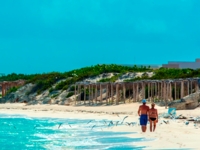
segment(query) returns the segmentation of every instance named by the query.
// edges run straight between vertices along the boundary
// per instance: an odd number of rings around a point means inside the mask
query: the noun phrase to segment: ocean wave
[[[21,115],[7,115],[5,116],[1,114],[0,119],[2,125],[0,131],[0,143],[4,148],[11,145],[15,145],[16,147],[20,147],[20,149],[56,149],[54,150],[63,149],[104,149],[106,146],[109,150],[114,147],[126,144],[127,145],[133,145],[134,142],[139,142],[145,140],[144,138],[129,138],[125,136],[128,134],[134,134],[130,132],[122,132],[102,131],[102,128],[108,128],[110,120],[83,120],[73,119],[39,118],[35,118],[25,117]]]

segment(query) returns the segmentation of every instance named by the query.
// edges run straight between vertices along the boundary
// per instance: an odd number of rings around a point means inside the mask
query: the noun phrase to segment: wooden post
[[[150,83],[148,81],[148,101],[150,101]]]
[[[86,96],[86,85],[84,85],[84,104],[85,106]]]
[[[161,82],[158,82],[158,95],[159,99],[158,97],[159,101],[161,101],[161,92],[162,94],[161,87]]]
[[[155,90],[154,95],[155,93],[155,98],[153,99],[157,100],[157,92],[158,94],[157,89],[157,82],[154,83]]]
[[[76,83],[74,87],[75,87],[74,96],[75,94],[75,106],[77,102],[77,101],[76,88]]]
[[[163,99],[163,84],[161,80],[160,85],[160,101],[164,100]]]
[[[164,97],[163,98],[164,95],[164,84],[162,80],[161,82],[161,100],[163,103]]]
[[[164,94],[165,107],[167,110],[167,104],[166,91],[167,90],[166,87],[166,82],[164,82],[164,91],[163,96]]]
[[[170,83],[170,101],[174,100],[173,99],[172,94],[172,83]]]
[[[177,99],[180,99],[180,83],[178,82],[177,95]]]
[[[164,90],[163,95],[164,100],[166,103],[166,81],[163,82],[164,85],[163,90]]]
[[[181,81],[181,100],[184,96],[184,81]]]
[[[90,90],[90,83],[89,86],[89,92],[88,101],[90,106],[90,97],[91,99],[90,93],[91,95]]]
[[[160,101],[160,84],[161,83],[157,82],[157,101]]]
[[[93,84],[91,84],[91,102],[93,106],[94,93],[93,88]]]
[[[139,83],[137,81],[136,86],[136,101],[138,101],[139,89],[139,84],[138,86]]]
[[[153,101],[153,83],[151,81],[150,85],[151,91],[150,89],[151,93],[151,104]]]
[[[98,87],[96,83],[95,92],[95,103],[97,106],[97,93]]]
[[[113,94],[114,96],[113,89],[113,83],[111,83],[111,93],[112,105],[114,100]]]
[[[133,83],[132,87],[133,87],[132,91],[133,95],[132,98],[133,96],[133,102],[136,102],[136,96],[135,92],[136,94],[135,89],[135,84]]]
[[[123,98],[125,104],[126,98],[126,90],[125,83],[123,83]]]
[[[80,95],[79,88],[80,90],[80,85],[78,83],[77,90],[77,104],[81,103],[79,102],[80,100]]]
[[[158,89],[157,87],[158,90],[157,93],[158,98],[159,102],[161,98],[160,93],[161,88],[160,83],[161,82],[157,82]]]
[[[166,94],[166,98],[168,102],[169,98],[169,83],[167,81],[166,86],[166,92],[167,90]]]
[[[170,99],[170,83],[167,83],[167,101],[171,100]]]
[[[100,101],[102,105],[102,84],[100,82]]]
[[[5,89],[6,87],[4,83],[2,83],[2,97],[6,96],[5,95]]]
[[[165,99],[167,103],[168,100],[168,90],[169,92],[168,87],[169,87],[167,82],[165,82],[166,86],[164,87],[166,88],[165,95]]]
[[[119,94],[118,87],[120,85],[116,84],[116,105],[118,105],[119,98]]]
[[[189,80],[187,80],[187,84],[188,92],[187,90],[188,95],[190,95],[189,88]]]
[[[199,91],[198,80],[196,80],[195,83],[195,93]]]
[[[165,103],[166,101],[167,97],[166,99],[167,89],[167,85],[165,80],[164,83],[164,94],[163,92]]]
[[[153,102],[155,102],[155,91],[156,93],[155,88],[156,84],[155,86],[155,81],[151,84],[153,84]]]
[[[174,98],[176,101],[176,80],[174,83]]]
[[[145,84],[143,80],[142,85],[142,99],[145,99]]]
[[[78,88],[79,100],[79,104],[81,104],[81,85],[79,83]]]
[[[170,101],[172,101],[173,100],[172,95],[172,83],[170,81]]]
[[[171,91],[172,93],[171,88],[171,81],[169,84],[169,99],[171,102],[171,94],[172,96]]]
[[[128,85],[129,93],[129,104],[131,100],[130,91],[131,87],[129,83]]]
[[[157,101],[159,100],[159,82],[156,82],[156,89]]]
[[[106,85],[106,105],[108,105],[108,89],[109,91],[108,82]]]

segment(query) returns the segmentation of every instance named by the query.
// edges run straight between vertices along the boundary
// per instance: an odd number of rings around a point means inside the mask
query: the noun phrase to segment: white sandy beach
[[[119,120],[119,117],[121,118],[128,115],[128,117],[125,122],[129,122],[138,121],[139,116],[137,114],[139,103],[134,103],[130,104],[123,104],[115,106],[95,106],[91,107],[87,106],[80,106],[76,107],[72,106],[50,105],[35,105],[27,106],[24,104],[0,104],[0,113],[11,114],[19,114],[26,115],[32,117],[42,117],[65,118],[90,119],[100,119]],[[115,126],[111,129],[109,128],[104,130],[118,131],[125,132],[127,131],[132,132],[137,132],[137,134],[128,135],[134,137],[144,137],[148,139],[155,139],[154,141],[142,142],[136,144],[139,145],[148,146],[147,150],[148,149],[157,149],[172,148],[170,149],[179,148],[187,148],[200,149],[199,143],[199,139],[200,125],[196,128],[194,127],[194,123],[190,121],[189,125],[184,125],[184,120],[178,119],[174,121],[169,119],[169,124],[163,123],[164,118],[161,118],[159,121],[155,132],[149,132],[149,123],[146,134],[141,132],[140,126],[125,126],[127,125],[121,126]],[[200,109],[198,108],[194,110],[181,110],[177,111],[177,115],[181,114],[187,117],[194,117],[200,115]],[[164,107],[160,107],[156,106],[160,114],[168,111]],[[118,116],[112,113],[122,113]],[[126,114],[121,114],[124,112]]]

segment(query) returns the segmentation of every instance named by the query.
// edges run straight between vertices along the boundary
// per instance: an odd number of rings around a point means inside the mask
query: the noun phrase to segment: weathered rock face
[[[16,91],[17,92],[11,93],[0,99],[0,103],[7,103],[22,102],[27,102],[27,103],[32,100],[32,97],[34,97],[34,94],[28,94],[35,86],[36,85],[29,83],[31,84],[25,84],[27,85],[23,86]]]
[[[160,102],[156,102],[156,105],[163,107],[169,104],[167,103],[169,102],[161,101]]]
[[[12,94],[7,95],[4,97],[0,99],[0,103],[11,103],[16,99],[16,95],[14,93],[10,93]]]
[[[104,78],[110,78],[115,75],[112,73],[104,73],[102,74],[101,74],[97,76],[87,78],[80,82],[81,83],[95,83]]]
[[[58,97],[59,101],[65,101],[66,99],[66,97],[69,92],[65,91],[63,91]]]
[[[46,97],[42,100],[43,104],[49,104],[51,100],[51,98],[50,97]]]
[[[57,104],[62,105],[70,105],[71,99],[66,99],[65,101],[61,101]]]
[[[123,82],[125,80],[133,79],[134,78],[146,76],[151,77],[153,76],[153,72],[149,72],[141,73],[143,72],[131,73],[130,72],[125,74],[124,74],[121,76],[119,78],[116,82]]]
[[[195,108],[199,106],[199,102],[198,102],[200,99],[200,93],[198,92],[199,93],[194,93],[188,96],[187,96],[180,100],[176,100],[168,104],[169,108],[173,108],[173,107],[177,109],[178,110],[194,109]]]

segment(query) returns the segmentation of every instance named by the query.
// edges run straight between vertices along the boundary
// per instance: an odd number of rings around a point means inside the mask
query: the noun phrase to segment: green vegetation
[[[32,93],[37,92],[39,94],[43,91],[49,88],[50,87],[51,87],[57,82],[60,80],[65,78],[65,77],[62,73],[52,72],[53,73],[44,74],[40,74],[36,75],[30,79],[26,81],[28,82],[26,83],[32,83],[36,84],[36,87],[31,90],[29,94]],[[57,88],[59,88],[58,86]]]
[[[158,69],[153,71],[154,73],[155,74],[151,77],[149,77],[145,75],[140,78],[140,77],[128,80],[126,80],[127,82],[140,80],[149,79],[155,80],[156,78],[157,80],[164,79],[170,79],[187,78],[196,77],[200,77],[200,69],[192,70],[194,69],[178,69],[170,68],[172,69],[164,68],[160,68]]]
[[[53,98],[54,98],[58,96],[60,94],[55,94],[50,97]]]
[[[69,92],[66,97],[66,98],[70,97],[74,95],[74,92]]]
[[[16,92],[18,88],[19,87],[13,87],[9,89],[6,94],[13,93],[11,92]]]
[[[120,74],[113,76],[110,78],[104,78],[98,81],[101,82],[115,82],[122,74],[121,72]]]
[[[54,90],[62,90],[62,88],[67,84],[63,81],[62,81],[56,85]]]
[[[89,77],[94,77],[100,74],[105,73],[110,73],[112,72],[117,73],[121,73],[142,71],[150,71],[152,70],[146,67],[139,67],[135,66],[133,67],[129,67],[118,65],[110,64],[112,65],[97,65],[74,70],[68,72],[62,73],[56,73],[42,74],[36,75],[28,81],[28,82],[37,84],[37,86],[33,92],[37,92],[36,91],[39,93],[47,89],[57,82],[58,81],[62,79],[67,79],[63,81],[62,81],[56,85],[55,89],[50,89],[51,93],[54,90],[66,90],[68,89],[70,85],[72,85],[77,82]],[[110,82],[113,82],[120,76],[118,75],[113,77],[110,79]],[[105,81],[101,81],[99,82],[103,82]],[[71,88],[70,91],[72,90]]]
[[[53,92],[53,90],[55,89],[51,88],[49,89],[49,93]]]
[[[0,78],[0,82],[3,81],[13,81],[21,79],[25,80],[29,80],[33,78],[33,77],[37,75],[38,74],[28,75],[21,74],[12,73],[4,76],[2,76]]]
[[[159,69],[154,71],[155,73],[155,75],[150,79],[172,79],[183,78],[198,77],[200,76],[200,69],[192,70],[194,69],[173,69],[161,68]]]
[[[150,79],[152,78],[146,77],[136,77],[136,78],[124,80],[126,82],[132,82],[141,80]]]
[[[140,67],[135,66],[131,67],[124,66],[120,65],[110,64],[112,65],[108,65],[102,64],[104,65],[96,65],[94,66],[77,69],[67,72],[62,73],[56,72],[47,73],[41,74],[26,75],[22,74],[16,74],[14,73],[10,74],[0,77],[0,81],[12,81],[20,79],[23,79],[27,81],[27,83],[32,83],[37,85],[27,94],[29,94],[35,92],[39,94],[43,91],[47,89],[49,89],[50,93],[55,90],[65,90],[74,91],[74,87],[73,84],[82,80],[89,77],[94,77],[100,74],[105,73],[116,73],[118,74],[110,78],[105,78],[100,80],[99,82],[114,82],[123,74],[129,72],[148,72],[153,71],[154,75],[153,76],[149,78],[148,76],[144,74],[141,78],[136,78],[125,81],[134,81],[148,79],[168,79],[185,78],[196,77],[200,77],[200,69],[195,70],[191,69],[170,69],[162,68],[154,70],[149,67],[142,66]],[[51,88],[52,86],[60,80],[63,80],[56,85],[55,88]],[[87,92],[86,90],[86,96],[87,94],[88,90]]]

